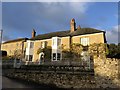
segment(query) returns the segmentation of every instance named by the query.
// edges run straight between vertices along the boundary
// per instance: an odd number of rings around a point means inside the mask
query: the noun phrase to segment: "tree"
[[[23,55],[22,52],[22,50],[20,49],[16,49],[18,50],[14,50],[14,54],[13,57],[17,59],[21,59]]]
[[[40,48],[37,50],[37,54],[41,54],[39,53],[43,52],[45,56],[44,57],[45,61],[47,61],[51,59],[51,56],[52,50],[51,46],[49,46],[44,48]]]
[[[120,43],[117,44],[119,45],[117,45],[113,43],[112,44],[108,44],[109,54],[108,53],[107,57],[112,58],[120,58]]]
[[[108,44],[109,52],[109,53],[108,57],[112,57],[116,55],[117,53],[117,45],[113,44]]]

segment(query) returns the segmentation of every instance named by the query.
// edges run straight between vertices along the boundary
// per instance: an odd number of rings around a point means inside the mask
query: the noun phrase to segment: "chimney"
[[[76,25],[74,17],[72,20],[71,18],[70,27],[70,31],[71,33],[75,31],[76,29]]]
[[[77,28],[77,30],[80,30],[81,29],[80,24]]]
[[[33,39],[36,35],[36,33],[34,29],[32,31],[32,37]]]

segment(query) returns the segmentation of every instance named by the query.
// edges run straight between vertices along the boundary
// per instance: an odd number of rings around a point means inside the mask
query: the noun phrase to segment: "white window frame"
[[[90,45],[89,44],[89,37],[82,37],[84,38],[80,38],[80,43],[84,46]]]
[[[30,42],[30,48],[34,48],[34,42]]]

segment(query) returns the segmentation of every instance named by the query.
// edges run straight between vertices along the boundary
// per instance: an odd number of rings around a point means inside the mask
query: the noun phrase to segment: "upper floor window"
[[[30,42],[30,48],[33,48],[34,44],[33,42]]]
[[[41,48],[43,48],[47,47],[47,41],[43,41],[42,43],[41,41]]]
[[[82,38],[80,39],[80,43],[84,46],[90,45],[89,44],[89,38],[87,36],[86,38]]]
[[[58,39],[58,46],[61,45],[61,39]]]
[[[53,46],[57,45],[56,44],[56,39],[53,39]]]
[[[59,38],[54,38],[52,43],[54,47],[55,46],[57,45],[57,46],[61,45],[61,39]]]

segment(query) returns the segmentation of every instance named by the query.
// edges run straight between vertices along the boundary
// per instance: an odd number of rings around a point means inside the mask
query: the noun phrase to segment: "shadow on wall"
[[[87,88],[109,88],[107,89],[112,88],[120,88],[119,85],[120,85],[117,80],[118,79],[110,79],[106,76],[102,76],[98,75],[94,77],[95,76],[86,76],[88,75],[82,76],[78,75],[64,74],[51,74],[53,73],[47,74],[47,73],[45,74],[41,73],[43,74],[39,73],[41,74],[30,73],[29,76],[27,73],[28,78],[26,78],[30,80],[23,80],[25,79],[23,79],[22,83],[23,82],[25,82],[26,81],[27,84],[27,81],[30,82],[28,83],[33,83],[30,85],[35,85],[36,83],[36,86],[31,87],[34,88],[41,88],[45,89],[43,88],[51,89],[55,89],[59,90],[58,89],[62,90],[66,89],[64,90],[68,89],[68,90],[72,88],[76,89]],[[18,82],[20,79],[21,82],[20,75],[21,76],[18,72],[19,75],[16,74],[15,79],[16,77]],[[12,87],[11,85],[10,89]],[[16,87],[17,89],[17,84]],[[13,75],[15,75],[14,73]],[[19,79],[18,81],[18,77]],[[37,85],[38,83],[38,87]]]
[[[116,78],[112,78],[112,79],[106,76],[101,76],[97,75],[96,77],[95,75],[96,88],[120,88],[120,80]]]

